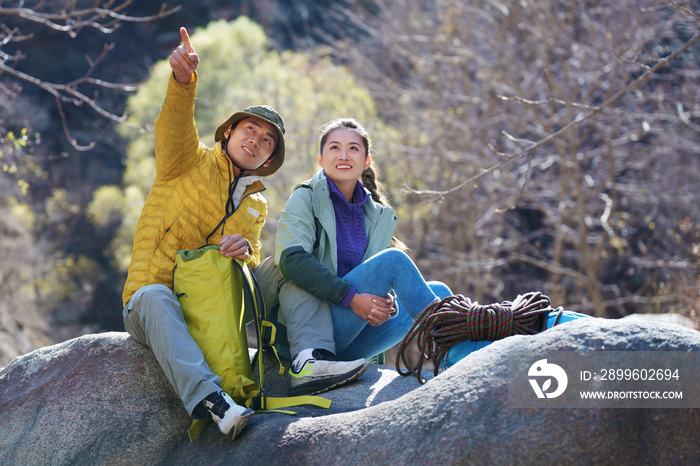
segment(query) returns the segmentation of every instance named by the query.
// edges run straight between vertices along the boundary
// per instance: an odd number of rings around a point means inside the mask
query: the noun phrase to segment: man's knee
[[[156,335],[167,332],[175,326],[179,327],[185,324],[183,313],[179,303],[172,291],[167,286],[160,284],[151,284],[138,289],[125,308],[124,319],[125,328],[138,342],[151,346],[151,339]]]
[[[256,280],[268,308],[275,307],[278,303],[278,295],[282,284],[285,280],[282,276],[278,268],[274,262],[274,257],[269,256],[260,263],[253,271]]]
[[[172,297],[174,298],[174,294],[170,288],[162,284],[153,284],[140,287],[134,295],[141,293],[141,299],[160,299]]]
[[[176,299],[171,289],[162,284],[152,284],[141,287],[137,290],[131,300],[136,300],[137,302],[146,304],[151,303],[155,300],[167,300],[170,298]]]
[[[153,316],[160,316],[172,313],[182,315],[182,311],[179,302],[171,290],[167,286],[160,284],[147,285],[138,289],[127,305],[127,310],[130,314],[134,309],[140,314],[142,318],[147,318]]]
[[[255,276],[257,281],[270,282],[275,283],[283,280],[281,273],[278,268],[274,261],[274,256],[269,256],[263,260],[253,269],[253,273]]]

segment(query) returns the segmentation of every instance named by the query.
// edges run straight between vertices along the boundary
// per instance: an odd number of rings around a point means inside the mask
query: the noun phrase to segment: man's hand
[[[180,31],[183,43],[184,44],[177,47],[170,56],[169,63],[173,71],[176,81],[183,84],[188,84],[191,78],[191,74],[195,71],[199,63],[199,58],[191,44],[189,36],[185,28],[181,26]]]
[[[389,295],[382,297],[366,293],[359,293],[354,296],[349,305],[355,314],[373,326],[377,326],[382,324],[390,318],[390,314],[394,311],[394,300],[393,296]]]
[[[223,236],[220,242],[220,250],[221,254],[228,258],[234,258],[243,261],[247,260],[250,255],[249,250],[248,241],[239,234]]]

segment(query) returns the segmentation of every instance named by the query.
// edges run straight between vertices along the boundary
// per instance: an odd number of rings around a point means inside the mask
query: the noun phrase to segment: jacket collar
[[[328,180],[322,168],[309,180],[303,184],[308,185],[315,194],[312,201],[314,208],[318,214],[319,218],[324,214],[326,209],[330,209],[329,214],[332,210],[332,206],[330,198],[330,190]],[[392,217],[394,213],[393,209],[382,205],[376,202],[369,195],[367,200],[363,205],[363,209],[368,220],[372,222],[376,222],[379,216],[384,212],[391,212]],[[301,187],[300,183],[295,189]]]
[[[358,180],[355,184],[354,195],[355,201],[353,205],[347,200],[345,196],[337,187],[331,179],[327,178],[327,180],[331,196],[337,198],[339,201],[334,201],[334,205],[337,202],[346,211],[353,209],[356,205],[362,206],[371,197],[369,192]]]

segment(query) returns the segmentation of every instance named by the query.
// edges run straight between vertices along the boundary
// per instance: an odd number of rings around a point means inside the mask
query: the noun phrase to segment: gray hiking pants
[[[221,379],[209,369],[202,352],[189,333],[178,301],[169,287],[159,284],[145,286],[137,290],[123,310],[124,325],[127,332],[138,342],[151,348],[166,376],[182,401],[187,411],[191,415],[196,405],[208,395],[221,389]]]
[[[335,354],[335,345],[332,320],[329,303],[305,291],[283,277],[274,262],[274,257],[270,256],[263,260],[253,271],[264,298],[268,311],[279,305],[278,322],[287,327],[287,338],[289,342],[289,355],[284,354],[283,349],[279,348],[285,358],[291,359],[299,352],[307,348],[324,349]]]

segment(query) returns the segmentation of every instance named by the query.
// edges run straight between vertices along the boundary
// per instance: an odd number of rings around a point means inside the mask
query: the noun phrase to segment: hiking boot
[[[203,400],[203,404],[207,412],[211,414],[212,418],[217,424],[220,430],[229,440],[233,440],[242,430],[245,426],[254,412],[253,410],[236,404],[226,392],[222,391],[218,391],[210,394]]]
[[[306,349],[297,354],[289,371],[289,381],[288,396],[312,395],[323,392],[355,380],[365,372],[369,364],[364,358],[346,362],[336,361],[323,350],[311,349]]]

